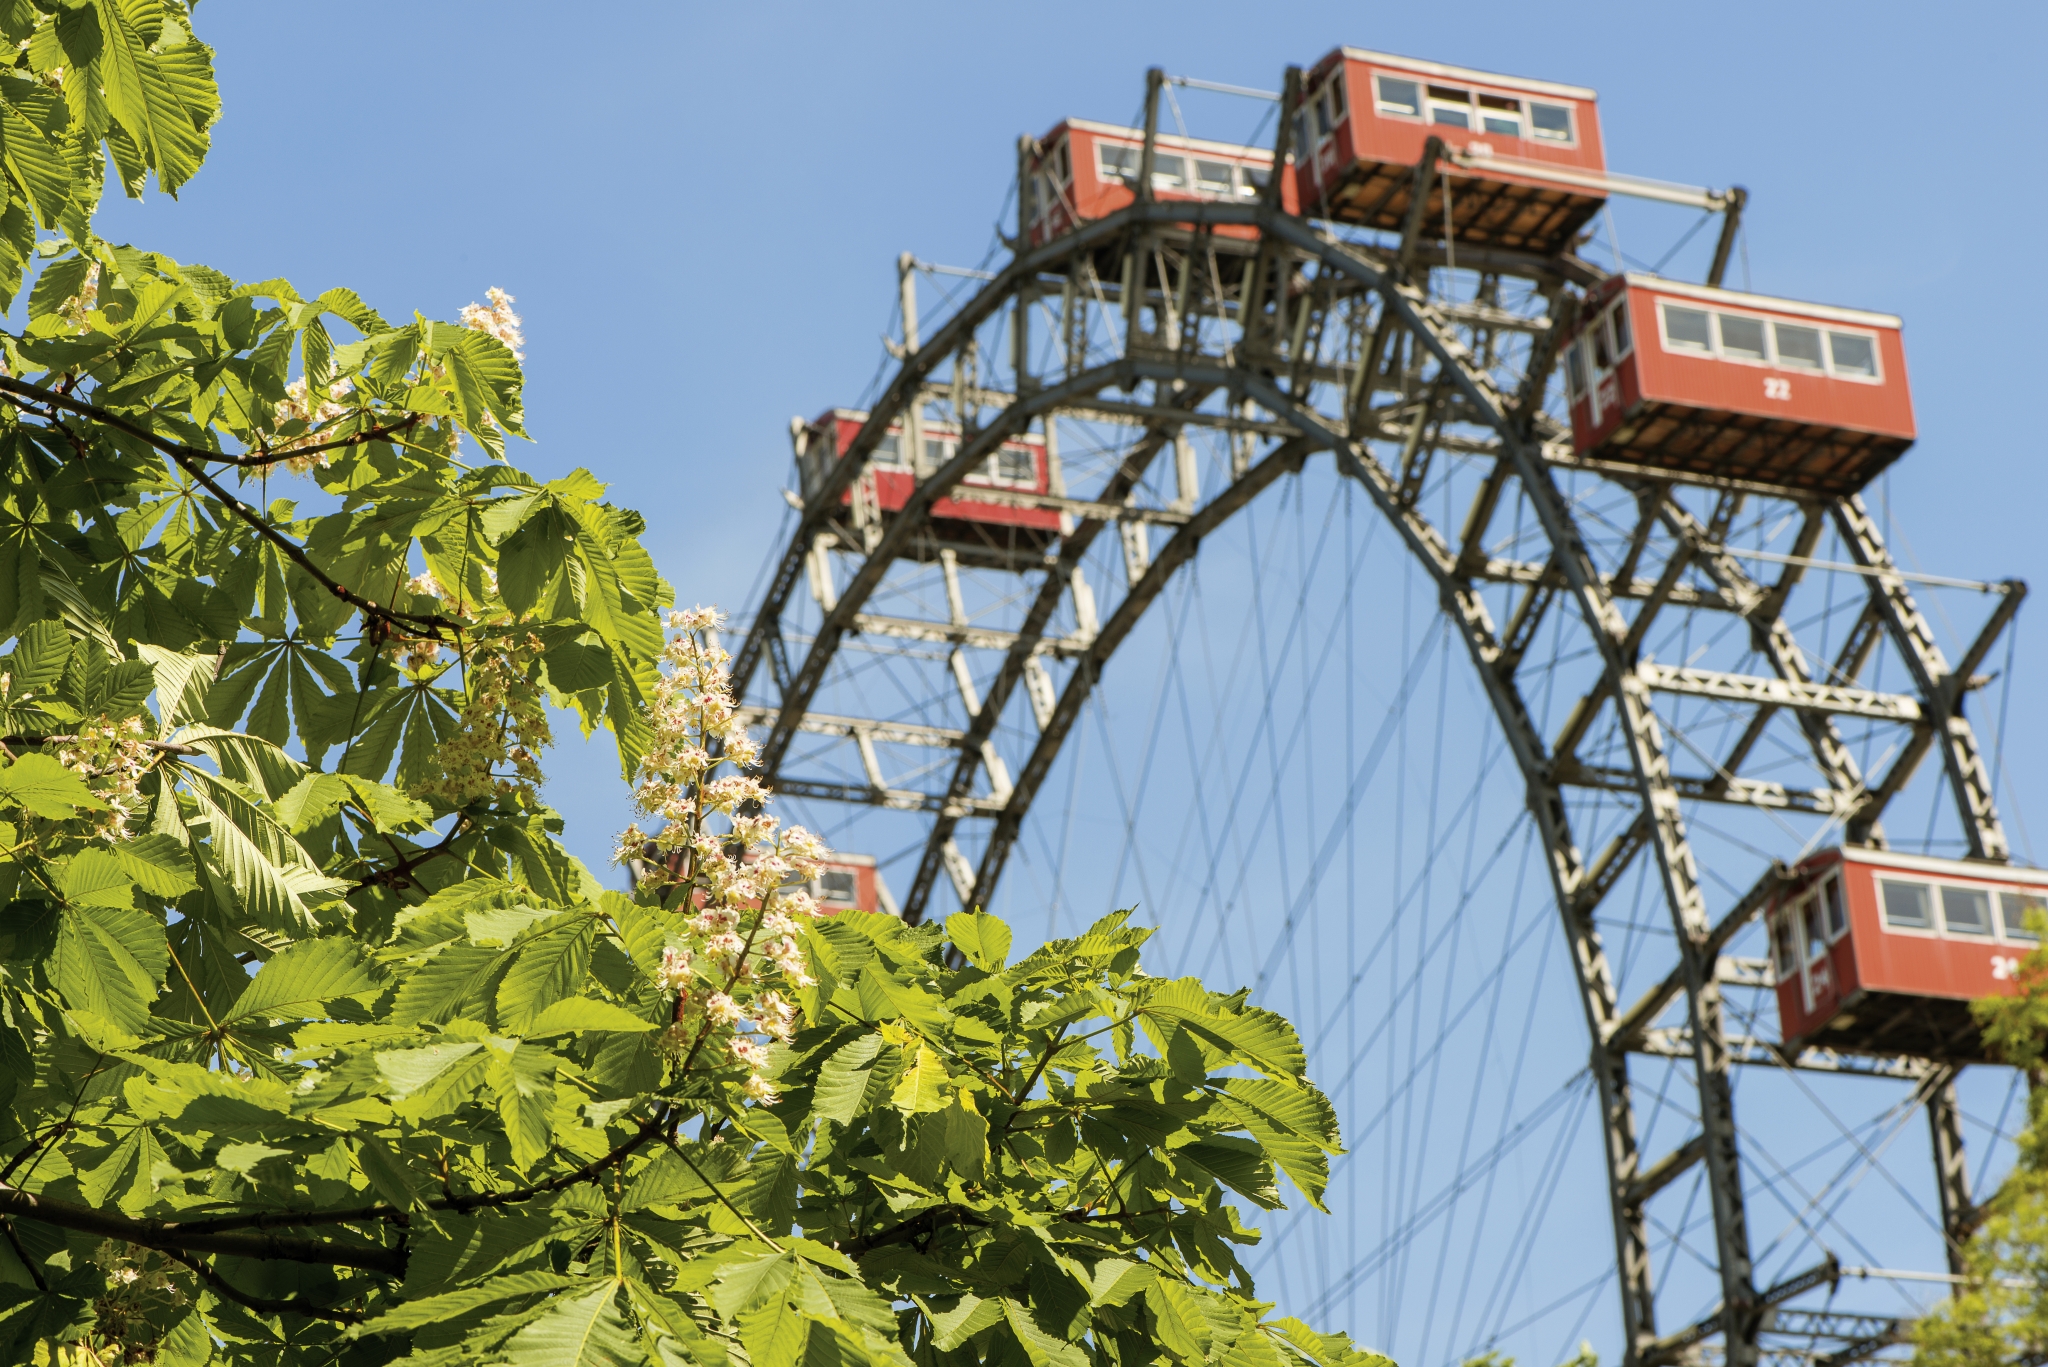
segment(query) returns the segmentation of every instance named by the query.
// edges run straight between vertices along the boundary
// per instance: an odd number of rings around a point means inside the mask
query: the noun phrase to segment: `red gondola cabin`
[[[1061,516],[1057,509],[1031,505],[1028,498],[1003,502],[1000,494],[1045,495],[1052,493],[1052,474],[1043,437],[1031,434],[1007,441],[930,510],[933,534],[945,541],[986,540],[990,534],[1011,535],[1039,547],[1061,533]],[[899,425],[892,424],[870,458],[871,490],[879,512],[885,516],[902,510],[920,479],[952,460],[961,441],[956,425],[926,421],[920,429],[919,451],[911,452]],[[809,425],[798,467],[807,498],[828,467],[842,456],[870,415],[862,412],[834,408]],[[863,488],[849,488],[840,501],[849,506]]]
[[[1855,492],[1908,448],[1916,435],[1898,317],[1778,299],[1632,274],[1611,278],[1592,291],[1562,355],[1575,447],[1581,456],[1699,476],[1733,479],[1836,496]]]
[[[1143,148],[1143,130],[1069,118],[1043,138],[1031,168],[1033,207],[1029,241],[1038,246],[1074,229],[1081,224],[1108,216],[1134,202]],[[1263,191],[1272,170],[1272,152],[1253,147],[1160,134],[1156,135],[1152,185],[1156,200],[1255,202]],[[1257,230],[1250,225],[1220,225],[1215,230],[1217,236],[1255,240]],[[1290,185],[1283,183],[1283,205],[1289,213],[1297,209]]]
[[[873,912],[880,907],[878,873],[873,856],[832,852],[818,871],[808,889],[824,913],[833,914],[850,910]]]
[[[1900,1053],[1959,1063],[1986,1061],[1982,1039],[1967,1007],[1971,999],[2014,991],[2020,958],[2039,944],[2030,916],[2048,912],[2048,871],[1914,856],[1864,849],[1833,849],[1805,859],[1767,912],[1783,1039],[1789,1048],[1817,1045],[1869,1052]]]
[[[1344,47],[1325,56],[1303,78],[1304,99],[1295,128],[1297,194],[1309,215],[1393,230],[1402,229],[1411,203],[1415,169],[1432,134],[1444,142],[1446,157],[1430,178],[1422,221],[1426,236],[1441,236],[1447,219],[1455,242],[1549,255],[1565,251],[1606,199],[1605,164],[1594,90],[1489,73]]]

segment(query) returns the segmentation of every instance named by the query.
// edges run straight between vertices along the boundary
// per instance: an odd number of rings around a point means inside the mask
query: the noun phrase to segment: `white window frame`
[[[1237,172],[1239,163],[1231,159],[1219,156],[1206,156],[1190,152],[1185,159],[1193,172],[1190,183],[1192,192],[1199,197],[1228,200],[1236,197],[1238,179]],[[1213,165],[1222,165],[1226,170],[1227,188],[1219,192],[1204,188],[1199,167],[1204,162]]]
[[[1768,948],[1774,983],[1789,982],[1788,973],[1799,973],[1803,967],[1804,953],[1801,941],[1797,908],[1795,904],[1791,906],[1780,906],[1774,916]],[[1789,970],[1780,961],[1780,934],[1790,936],[1793,962]]]
[[[1827,895],[1829,888],[1833,887],[1842,909],[1842,925],[1839,930],[1828,928],[1828,941],[1830,946],[1848,937],[1852,928],[1852,919],[1848,903],[1846,886],[1838,866],[1826,875],[1816,886],[1823,910],[1823,924],[1826,924]]]
[[[2048,888],[2030,888],[2007,886],[1994,889],[1994,895],[1998,900],[1995,912],[1995,932],[1997,941],[2002,944],[2025,947],[2031,949],[2039,945],[2039,940],[2010,935],[2007,931],[2004,910],[2004,898],[2008,896],[2018,897],[2027,896],[2048,900]]]
[[[1119,140],[1097,137],[1094,142],[1096,176],[1099,182],[1106,185],[1131,187],[1135,185],[1137,171],[1135,167],[1131,178],[1127,179],[1120,174],[1113,174],[1105,154],[1111,147],[1136,152],[1138,157],[1137,166],[1142,166],[1142,146],[1134,147]]]
[[[1434,114],[1439,103],[1448,108],[1459,108],[1457,101],[1440,100],[1431,93],[1431,87],[1425,82],[1423,90],[1423,105],[1429,126],[1458,127],[1454,125],[1442,123],[1435,119]],[[1472,126],[1473,115],[1478,110],[1477,97],[1478,91],[1472,87],[1462,87],[1466,99],[1462,107],[1466,112],[1467,123],[1461,131],[1483,137],[1479,129]],[[1443,89],[1461,89],[1447,85]]]
[[[1692,303],[1660,298],[1656,300],[1659,339],[1662,350],[1675,355],[1718,359],[1718,329],[1712,320],[1713,309]],[[1673,308],[1705,314],[1708,319],[1708,336],[1705,349],[1701,350],[1692,345],[1676,343],[1672,340],[1668,323],[1668,311]]]
[[[1877,896],[1878,920],[1882,933],[1934,940],[1943,938],[1940,925],[1939,884],[1929,879],[1880,874],[1872,880]],[[1929,925],[1923,928],[1895,925],[1890,921],[1885,908],[1883,886],[1887,882],[1918,885],[1928,892]]]
[[[1783,372],[1789,376],[1822,377],[1881,387],[1885,382],[1881,335],[1874,330],[1836,325],[1825,321],[1793,318],[1789,319],[1745,309],[1721,307],[1697,300],[1656,296],[1659,342],[1663,351],[1679,356],[1708,357],[1725,363]],[[1819,371],[1802,364],[1785,364],[1778,359],[1775,325],[1781,321],[1814,328],[1823,334],[1823,364]],[[1836,372],[1831,349],[1824,336],[1831,331],[1870,339],[1878,373],[1873,376]],[[1723,348],[1720,318],[1725,315],[1753,320],[1763,324],[1766,352],[1763,359],[1728,354]],[[1672,308],[1704,313],[1710,317],[1708,350],[1704,351],[1671,341],[1666,310]]]
[[[1416,124],[1427,124],[1427,80],[1413,74],[1373,69],[1371,73],[1374,110],[1376,116]],[[1380,93],[1379,81],[1384,77],[1406,82],[1414,86],[1416,93],[1416,112],[1410,113],[1386,103]]]
[[[1032,474],[1024,479],[1014,479],[997,474],[978,473],[980,482],[990,486],[1036,491],[1039,487],[1042,453],[1039,448],[1020,443],[1000,443],[997,451],[991,454],[987,461],[1000,467],[1000,457],[1005,450],[1016,450],[1025,452],[1030,456]]]
[[[1313,112],[1309,127],[1316,128],[1315,149],[1319,150],[1324,143],[1333,138],[1338,127],[1344,123],[1349,113],[1347,102],[1341,88],[1343,69],[1341,65],[1325,79],[1310,98],[1304,102],[1304,108]]]
[[[1514,107],[1512,115],[1519,130],[1527,130],[1530,126],[1526,97],[1519,94],[1474,90],[1472,105],[1479,127],[1471,130],[1482,137],[1495,136],[1512,136],[1523,141],[1531,140],[1527,131],[1504,133],[1484,126],[1489,113],[1506,116],[1508,111],[1490,108],[1483,102],[1487,98],[1511,101]]]
[[[1580,343],[1581,339],[1575,338],[1566,346],[1563,359],[1568,397],[1574,405],[1582,398],[1590,398],[1592,387],[1590,364]]]
[[[1620,363],[1633,353],[1636,329],[1629,307],[1628,295],[1624,290],[1611,306],[1603,310],[1601,325],[1606,331],[1607,342],[1618,367]],[[1620,345],[1614,326],[1614,319],[1618,315],[1627,319],[1628,345]]]
[[[1512,135],[1487,132],[1483,126],[1485,108],[1478,102],[1482,95],[1516,101],[1521,113],[1516,115],[1522,130],[1517,136],[1522,143],[1555,148],[1577,148],[1580,144],[1576,105],[1573,101],[1539,97],[1526,91],[1466,86],[1471,102],[1466,106],[1476,125],[1463,130],[1479,138]],[[1376,117],[1422,125],[1433,125],[1428,77],[1417,73],[1379,68],[1368,68],[1373,112]],[[1568,136],[1562,140],[1536,134],[1533,106],[1538,103],[1566,110]],[[1379,83],[1383,77],[1410,83],[1416,88],[1417,112],[1412,114],[1388,103],[1382,98]],[[1341,124],[1344,115],[1340,113],[1336,121]],[[1333,79],[1343,79],[1341,70]]]
[[[1885,381],[1884,360],[1881,334],[1866,329],[1824,324],[1819,327],[1824,335],[1823,353],[1826,372],[1830,377],[1848,382],[1881,386]],[[1825,335],[1832,333],[1866,337],[1872,342],[1872,354],[1877,374],[1867,376],[1854,373],[1837,371],[1834,363],[1832,343]]]
[[[1038,491],[1043,469],[1041,448],[1018,443],[1001,443],[997,451],[985,458],[984,465],[962,476],[961,484],[979,487]],[[1030,451],[1033,462],[1033,476],[1026,480],[1016,480],[988,472],[987,466],[998,461],[1001,450],[1008,447]],[[948,440],[955,442],[955,453],[958,449],[958,436],[949,436]]]
[[[888,428],[869,455],[869,462],[875,469],[908,472],[909,468],[903,434],[899,427]],[[884,459],[882,453],[884,443],[888,444],[889,455]]]
[[[1260,193],[1245,174],[1249,164],[1226,154],[1212,154],[1175,146],[1155,153],[1154,191],[1163,189],[1197,198],[1226,202],[1244,198],[1254,198]],[[1193,175],[1193,165],[1198,159],[1227,165],[1233,168],[1233,188],[1225,193],[1199,189]],[[1099,183],[1112,186],[1135,187],[1135,173],[1130,180],[1108,174],[1105,150],[1112,147],[1134,151],[1142,160],[1142,144],[1133,145],[1116,139],[1098,137],[1095,141],[1095,166]],[[1182,185],[1178,187],[1158,184],[1157,158],[1161,155],[1179,158],[1185,169]]]
[[[1532,96],[1523,96],[1526,109],[1525,117],[1529,131],[1523,135],[1525,141],[1556,147],[1577,147],[1580,141],[1577,136],[1577,109],[1574,103],[1561,100],[1539,100]],[[1533,106],[1538,103],[1564,109],[1567,115],[1567,137],[1561,140],[1545,135],[1536,134]]]
[[[1780,914],[1792,935],[1796,969],[1804,1011],[1809,1015],[1816,1009],[1817,999],[1813,981],[1815,966],[1826,963],[1830,984],[1833,980],[1831,948],[1833,942],[1825,936],[1824,914],[1818,899],[1818,885],[1814,885],[1793,900]],[[1807,919],[1810,908],[1822,917],[1824,934],[1817,945],[1808,933]],[[1776,943],[1772,942],[1771,955],[1774,977],[1779,971]]]
[[[1771,361],[1778,368],[1808,375],[1827,374],[1831,371],[1831,359],[1826,335],[1829,330],[1825,325],[1816,322],[1771,318],[1769,330]],[[1818,366],[1784,360],[1778,346],[1778,328],[1782,325],[1796,326],[1814,332],[1820,339],[1820,362]]]
[[[1999,909],[1992,900],[1996,896],[1998,889],[1982,885],[1956,882],[1944,882],[1936,886],[1936,904],[1940,911],[1942,937],[1968,944],[1988,944],[1997,941],[1999,933]],[[1950,932],[1946,902],[1941,894],[1950,888],[1962,891],[1983,892],[1986,897],[1986,918],[1984,931],[1978,935],[1964,931]]]
[[[860,896],[859,874],[857,870],[842,868],[828,868],[819,870],[814,883],[816,900],[822,905],[858,909]],[[846,875],[852,877],[852,892],[848,899],[842,902],[835,898],[828,898],[825,893],[825,876],[827,874]]]

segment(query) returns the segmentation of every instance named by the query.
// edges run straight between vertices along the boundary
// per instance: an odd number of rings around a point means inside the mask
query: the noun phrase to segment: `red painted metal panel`
[[[1897,319],[1701,287],[1672,285],[1646,277],[1630,276],[1606,281],[1590,300],[1573,340],[1586,337],[1614,297],[1624,294],[1635,345],[1622,365],[1634,381],[1635,397],[1910,439],[1916,434],[1900,328]],[[1825,366],[1709,354],[1673,344],[1666,336],[1659,305],[1870,339],[1876,343],[1878,376],[1869,378],[1827,373]],[[1575,437],[1583,450],[1591,450],[1623,419],[1626,409],[1603,413],[1600,423]]]
[[[1304,78],[1302,111],[1295,128],[1299,197],[1316,215],[1393,230],[1405,222],[1413,173],[1432,135],[1443,141],[1447,153],[1431,183],[1425,215],[1432,228],[1449,219],[1457,241],[1548,254],[1566,249],[1606,198],[1604,153],[1594,91],[1347,48],[1329,53]]]
[[[1131,182],[1113,174],[1112,157],[1135,169],[1142,150],[1143,130],[1071,119],[1056,125],[1042,140],[1031,167],[1036,210],[1029,236],[1035,246],[1130,205],[1136,197]],[[1254,202],[1273,161],[1269,150],[1160,133],[1155,140],[1154,198],[1161,201],[1196,201]],[[1215,228],[1217,235],[1252,240],[1257,229],[1235,225]],[[1291,179],[1282,183],[1283,206],[1290,214],[1299,210]],[[1228,167],[1228,186],[1215,172]],[[1179,185],[1173,183],[1177,161]]]
[[[1054,484],[1041,437],[1023,437],[1000,445],[1005,454],[1030,460],[1031,480],[1012,480],[977,471],[954,486],[954,492],[932,504],[931,519],[1005,527],[1025,527],[1034,531],[1059,531],[1058,508],[1029,508],[973,497],[976,486],[1034,494],[1049,494]],[[883,512],[899,512],[918,486],[918,476],[905,468],[873,463],[874,493]],[[813,423],[813,441],[828,431],[835,460],[844,454],[867,419],[866,414],[837,408]],[[925,451],[944,451],[947,460],[961,441],[961,434],[938,423],[924,427]],[[903,440],[902,427],[891,423],[888,439]],[[849,505],[854,495],[850,489],[839,500]]]
[[[1575,447],[1581,455],[1748,479],[1777,480],[1839,494],[1859,486],[1912,443],[1916,428],[1898,318],[1631,275],[1608,280],[1590,293],[1562,353]]]
[[[1870,850],[1840,849],[1819,853],[1799,864],[1795,881],[1780,892],[1766,912],[1783,1037],[1789,1042],[1808,1040],[1848,1022],[1848,1013],[1872,1014],[1899,1010],[1899,1002],[1963,1003],[1989,995],[2014,993],[2018,959],[2036,946],[2021,915],[2026,907],[2048,908],[2048,871],[1910,856]]]
[[[1313,109],[1309,128],[1317,146],[1313,160],[1302,157],[1305,188],[1312,198],[1352,160],[1412,167],[1420,158],[1429,135],[1437,135],[1449,148],[1501,160],[1499,168],[1470,167],[1467,172],[1477,178],[1528,180],[1538,177],[1508,169],[1510,162],[1528,162],[1595,174],[1606,171],[1595,96],[1591,92],[1523,78],[1469,70],[1385,54],[1339,49],[1324,56],[1303,80],[1304,94],[1313,102],[1326,78],[1335,72],[1344,83],[1344,110],[1328,140],[1318,134]],[[1473,97],[1494,96],[1521,103],[1520,111],[1490,111],[1479,104],[1468,104],[1471,128],[1432,119],[1439,109],[1448,112],[1456,106],[1430,101],[1429,87],[1464,91]],[[1533,137],[1531,103],[1569,108],[1572,126],[1569,141]],[[1411,116],[1381,104],[1374,79],[1381,74],[1417,84],[1418,110]],[[1514,134],[1482,126],[1488,112],[1495,112],[1521,130]]]
[[[1023,493],[1048,494],[1052,486],[1044,439],[1034,435],[1003,442],[1001,454],[1019,462],[1029,460],[1031,476],[1027,479],[977,472],[963,479],[953,494],[935,501],[928,515],[936,521],[956,521],[1057,533],[1062,529],[1058,509],[1021,506],[972,497],[974,488],[1005,489]],[[884,514],[902,510],[914,491],[918,479],[907,467],[876,462],[870,464],[877,504]],[[865,413],[834,409],[811,424],[811,443],[829,442],[832,460],[842,456],[868,417]],[[960,440],[957,429],[945,424],[928,423],[923,434],[928,453],[938,446],[948,459]],[[892,424],[884,441],[901,442],[901,429]],[[851,504],[851,489],[841,496],[841,504]]]

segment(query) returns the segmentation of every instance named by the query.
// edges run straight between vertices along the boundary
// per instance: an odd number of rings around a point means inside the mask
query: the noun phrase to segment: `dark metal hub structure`
[[[1815,814],[1838,825],[1847,844],[1883,845],[1885,808],[1932,751],[1944,771],[1973,860],[2008,859],[1985,760],[1963,707],[1976,672],[2025,591],[2007,582],[1987,623],[1959,660],[1944,655],[1862,499],[1757,480],[1607,461],[1577,452],[1551,408],[1560,342],[1606,274],[1566,250],[1546,257],[1461,241],[1430,150],[1401,196],[1413,209],[1396,232],[1349,228],[1283,210],[1276,175],[1258,199],[1160,200],[1142,171],[1130,206],[1031,247],[1029,193],[1022,195],[1014,254],[922,341],[905,258],[905,335],[894,376],[843,454],[810,462],[798,521],[736,659],[735,679],[764,747],[760,773],[785,793],[929,812],[929,833],[899,914],[922,919],[942,887],[963,905],[988,904],[1026,816],[1112,656],[1203,538],[1283,476],[1324,452],[1362,489],[1432,580],[1512,749],[1536,824],[1593,1045],[1628,1356],[1634,1367],[1693,1360],[1712,1342],[1727,1363],[1858,1361],[1900,1340],[1903,1321],[1790,1309],[1786,1303],[1841,1276],[1831,1261],[1773,1287],[1755,1284],[1730,1075],[1745,1063],[1913,1079],[1932,1121],[1952,1268],[1972,1218],[1950,1062],[1779,1045],[1731,1032],[1722,989],[1768,982],[1769,964],[1723,953],[1777,887],[1772,873],[1717,920],[1709,912],[1685,812],[1701,803]],[[1689,1327],[1660,1321],[1644,1212],[1654,1195],[1697,1166],[1710,1194],[1722,1307]],[[1593,913],[1628,868],[1646,859],[1668,908],[1677,948],[1661,981],[1634,1001],[1621,1000]],[[826,713],[818,701],[834,670],[861,669],[861,651],[895,652],[957,694],[956,725]],[[1800,644],[1786,611],[1830,529],[1867,596],[1858,625],[1835,658],[1819,660]],[[1629,1060],[1642,1054],[1691,1060],[1699,1133],[1668,1154],[1639,1153]],[[1662,613],[1734,618],[1757,669],[1725,672],[1656,661],[1646,648]],[[1577,644],[1579,701],[1558,735],[1540,734],[1517,676],[1541,629]],[[1662,708],[1688,697],[1748,710],[1734,745],[1677,766]],[[975,499],[1057,513],[1057,536],[941,522],[933,507],[971,487]],[[1800,529],[1767,578],[1726,544],[1733,521],[1768,506]],[[1007,440],[1042,439],[1055,477],[1045,489],[973,484]],[[1768,728],[1785,726],[1810,755],[1812,784],[1748,774]],[[1846,718],[1898,728],[1886,767],[1863,773],[1839,727]],[[894,425],[892,459],[916,474],[915,492],[889,508],[873,495],[877,452]],[[1884,693],[1858,682],[1883,643],[1902,660],[1911,689]],[[1290,70],[1273,164],[1288,165],[1302,83]],[[1009,585],[975,620],[962,571]],[[1726,221],[1710,284],[1719,285],[1742,194],[1717,197]],[[1121,545],[1121,582],[1086,573],[1091,548]],[[1199,488],[1198,443],[1228,466],[1228,481]],[[1151,169],[1162,78],[1150,78],[1144,167]],[[1632,511],[1632,525],[1587,520],[1595,498]],[[1467,511],[1456,527],[1426,515],[1455,491]],[[814,631],[794,626],[805,589],[817,610]],[[1025,138],[1018,161],[1027,192],[1035,144]],[[886,773],[883,755],[913,757],[907,772]]]

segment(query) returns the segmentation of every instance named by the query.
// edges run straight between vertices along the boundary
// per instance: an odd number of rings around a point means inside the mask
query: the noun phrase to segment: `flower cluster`
[[[279,453],[323,443],[327,438],[319,429],[350,411],[341,401],[354,392],[353,382],[346,378],[337,380],[328,387],[327,397],[316,405],[310,400],[307,380],[303,376],[286,386],[286,398],[274,405],[273,426],[279,428],[294,421],[304,424],[306,430],[300,434],[272,444],[270,450]],[[329,465],[329,453],[323,451],[287,459],[283,462],[286,469],[295,474],[308,474],[316,465],[323,468]]]
[[[84,776],[95,795],[108,804],[105,811],[92,814],[99,839],[121,841],[130,837],[129,821],[144,812],[148,803],[140,787],[157,753],[148,743],[142,716],[132,716],[118,722],[105,719],[79,727],[75,734],[65,737],[55,756],[64,766]]]
[[[493,287],[487,290],[488,306],[480,305],[473,302],[463,307],[460,313],[460,320],[463,326],[486,333],[504,344],[512,353],[515,360],[523,360],[523,345],[522,318],[510,308],[515,298],[501,288]]]
[[[720,615],[702,607],[670,615],[670,639],[650,719],[654,736],[639,768],[634,800],[642,816],[659,823],[651,834],[634,823],[620,837],[619,858],[633,863],[638,890],[675,914],[658,978],[663,989],[677,994],[672,1023],[660,1042],[682,1067],[722,1058],[744,1071],[743,1091],[753,1100],[774,1101],[767,1041],[786,1041],[800,1024],[800,1011],[786,993],[815,985],[799,936],[801,922],[820,913],[805,887],[828,856],[821,840],[760,811],[770,791],[751,775],[718,771],[752,765],[758,753],[739,722],[727,674],[728,654],[715,643]]]
[[[79,293],[67,299],[57,310],[59,316],[76,332],[83,333],[89,330],[90,326],[87,315],[96,308],[101,266],[96,262],[90,265]]]
[[[103,1240],[90,1255],[91,1262],[105,1274],[106,1288],[94,1303],[94,1337],[98,1352],[92,1357],[77,1360],[110,1363],[155,1361],[164,1321],[176,1318],[173,1313],[188,1304],[188,1292],[171,1273],[172,1263],[163,1255],[130,1243]]]
[[[457,808],[492,798],[533,808],[539,806],[538,787],[546,781],[538,763],[538,752],[553,743],[540,684],[534,676],[543,647],[540,637],[527,633],[500,640],[476,639],[466,648],[466,699],[458,721],[458,732],[436,750],[439,771],[410,785],[411,795]]]

